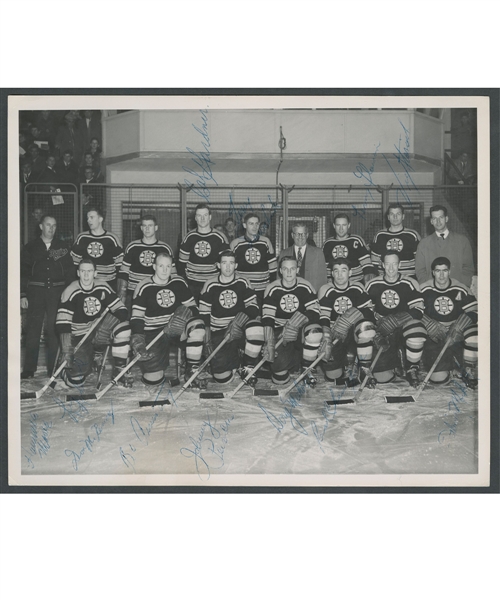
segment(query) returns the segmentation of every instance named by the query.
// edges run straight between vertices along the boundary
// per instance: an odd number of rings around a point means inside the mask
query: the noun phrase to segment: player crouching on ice
[[[171,254],[159,253],[155,258],[153,267],[154,275],[142,281],[137,285],[132,303],[131,327],[132,331],[131,346],[135,355],[140,357],[138,363],[141,369],[143,382],[147,387],[150,394],[155,395],[166,382],[165,372],[169,365],[170,344],[185,343],[187,366],[185,376],[186,380],[201,363],[204,338],[204,325],[192,294],[183,278],[172,274],[173,260]],[[163,333],[156,342],[147,349],[150,344],[162,331]],[[192,387],[203,385],[194,379]]]
[[[326,352],[322,364],[326,381],[350,387],[356,385],[369,376],[368,387],[375,387],[376,381],[370,373],[370,366],[373,354],[373,340],[375,336],[375,317],[371,309],[372,303],[361,282],[350,283],[351,270],[349,261],[343,257],[332,261],[329,266],[333,282],[322,286],[319,291],[319,302],[321,314],[320,322],[323,329],[323,340],[318,353]],[[355,375],[354,363],[356,354],[359,362],[359,380]]]
[[[447,257],[438,257],[431,264],[433,279],[422,284],[421,291],[424,299],[425,313],[422,320],[428,330],[429,338],[424,346],[423,363],[428,370],[437,358],[446,340],[450,337],[450,344],[431,376],[430,381],[437,384],[444,384],[448,382],[450,377],[450,372],[453,368],[455,358],[460,366],[462,378],[469,389],[477,389],[477,365],[478,357],[477,300],[470,293],[466,286],[454,279],[450,278],[451,263]]]
[[[270,363],[273,383],[280,385],[288,383],[290,379],[290,371],[300,364],[303,371],[316,360],[323,335],[320,320],[319,306],[316,292],[309,282],[297,276],[297,262],[294,257],[286,256],[280,260],[279,269],[280,278],[268,285],[265,291],[263,309],[264,344],[263,355]],[[304,378],[305,383],[311,387],[315,386],[317,382],[314,372],[310,371]],[[277,341],[282,337],[282,344],[277,348]]]
[[[62,374],[63,381],[70,387],[82,386],[87,376],[92,372],[93,364],[100,366],[105,348],[111,343],[113,360],[113,377],[125,367],[130,347],[130,328],[127,309],[116,294],[107,283],[96,278],[96,268],[92,260],[84,259],[79,264],[77,270],[78,280],[74,281],[63,291],[56,320],[56,328],[60,337],[63,360],[67,362]],[[107,308],[109,311],[91,333],[75,353],[75,347],[89,331],[96,320],[101,318]],[[133,383],[133,376],[127,372],[120,380],[120,384],[126,387],[131,387]]]
[[[201,293],[199,302],[200,314],[205,323],[206,351],[209,355],[227,335],[228,340],[211,360],[211,367],[213,378],[217,383],[224,384],[231,382],[234,378],[236,370],[243,380],[256,364],[264,342],[263,328],[259,318],[259,309],[256,293],[247,279],[236,272],[237,266],[235,254],[229,250],[221,251],[219,260],[216,264],[221,274],[210,279],[205,283]],[[257,383],[256,377],[252,376],[248,383],[253,386]],[[240,368],[240,356],[243,352],[243,364]]]
[[[428,336],[422,321],[424,309],[424,304],[418,283],[413,279],[399,273],[400,257],[395,251],[387,251],[382,257],[382,263],[384,274],[373,279],[366,285],[366,290],[373,303],[377,324],[377,334],[374,339],[375,348],[382,347],[384,350],[372,372],[379,383],[388,383],[395,378],[395,369],[401,365],[398,354],[399,348],[403,350],[404,356],[403,361],[407,379],[412,387],[417,388],[420,384],[418,369],[424,346]]]

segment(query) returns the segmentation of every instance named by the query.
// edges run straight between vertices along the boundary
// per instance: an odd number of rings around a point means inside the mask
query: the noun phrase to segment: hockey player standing
[[[222,251],[230,248],[225,235],[211,227],[211,211],[208,204],[202,203],[196,206],[195,213],[196,229],[187,233],[179,248],[179,261],[177,267],[178,272],[186,281],[197,303],[205,281],[218,274],[216,264]]]
[[[222,252],[218,264],[220,274],[206,282],[201,293],[199,305],[201,315],[206,324],[206,339],[210,347],[215,348],[227,334],[231,338],[219,351],[211,361],[212,374],[217,383],[228,383],[233,380],[236,369],[241,377],[245,378],[248,373],[257,362],[264,341],[262,324],[255,320],[260,314],[255,291],[247,279],[236,272],[237,266],[236,258],[233,252],[227,250]],[[240,353],[244,350],[243,365],[240,370]],[[255,385],[257,379],[252,376],[250,384]]]
[[[270,362],[273,383],[281,385],[290,381],[290,371],[300,363],[304,371],[318,356],[318,349],[322,340],[322,333],[317,295],[309,282],[297,276],[297,262],[295,258],[287,256],[281,259],[279,266],[280,278],[268,285],[265,292],[263,309],[264,345],[263,356]],[[317,381],[315,375],[311,372],[303,380],[313,388]],[[275,350],[276,342],[282,336],[284,344]]]
[[[431,264],[433,279],[422,284],[421,291],[424,300],[425,310],[423,321],[427,329],[429,337],[424,347],[423,361],[425,366],[429,369],[437,358],[447,337],[451,337],[451,344],[441,359],[430,379],[433,383],[446,383],[449,379],[455,357],[460,364],[462,377],[467,386],[474,390],[477,386],[478,339],[477,318],[477,300],[470,293],[465,285],[454,279],[450,278],[451,262],[447,257],[438,257]]]
[[[399,254],[393,251],[387,251],[382,258],[383,262],[384,274],[370,281],[366,287],[367,292],[373,303],[377,324],[377,332],[382,338],[380,344],[388,348],[380,357],[374,370],[375,377],[379,383],[387,383],[395,378],[394,370],[398,365],[398,347],[404,347],[406,376],[411,386],[416,388],[419,384],[418,368],[427,334],[426,330],[421,321],[424,310],[424,302],[418,285],[416,281],[399,273]],[[375,336],[374,343],[378,344],[379,337]]]
[[[87,221],[89,226],[89,230],[78,235],[72,248],[71,253],[75,265],[78,266],[82,259],[87,258],[91,260],[96,266],[96,272],[95,277],[107,282],[116,292],[116,280],[123,258],[123,251],[117,236],[111,232],[104,230],[103,225],[104,218],[99,208],[92,207],[87,208]]]

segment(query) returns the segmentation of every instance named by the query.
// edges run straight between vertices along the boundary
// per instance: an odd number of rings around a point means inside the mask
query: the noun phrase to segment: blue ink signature
[[[294,429],[303,435],[307,436],[308,434],[305,428],[294,415],[292,406],[289,407],[285,406],[282,412],[278,414],[272,412],[259,403],[258,406],[263,412],[270,423],[278,432],[282,431],[289,422]],[[281,401],[284,405],[287,402],[283,400]]]
[[[447,420],[443,422],[446,428],[440,431],[438,435],[438,442],[443,443],[447,437],[451,437],[455,436],[460,422],[460,414],[463,410],[463,406],[467,401],[467,387],[464,382],[453,378],[450,382],[451,392],[451,399],[448,403],[448,412],[451,419],[446,416]],[[468,418],[472,419],[474,418],[468,415]]]
[[[409,193],[410,189],[412,188],[418,192],[418,189],[411,176],[409,171],[416,171],[411,165],[411,161],[409,152],[410,144],[410,132],[398,118],[402,128],[403,128],[405,140],[403,150],[401,146],[402,141],[400,133],[398,144],[394,145],[396,152],[391,155],[404,170],[404,181],[403,183],[394,169],[386,155],[382,154],[397,181],[403,189],[399,190],[396,190],[396,199],[399,204],[400,202],[399,197],[400,193],[402,197],[408,204],[411,204],[411,199]]]
[[[208,117],[207,110],[200,109],[202,121],[202,127],[200,128],[193,123],[192,126],[202,137],[201,145],[203,146],[204,151],[197,152],[188,147],[185,147],[191,155],[191,161],[202,171],[200,172],[183,166],[183,170],[193,176],[196,180],[196,186],[189,179],[184,179],[185,184],[189,186],[193,186],[193,192],[209,203],[210,191],[207,186],[207,182],[212,181],[216,186],[218,184],[214,177],[211,165],[216,164],[211,160],[210,141],[208,133]]]
[[[236,229],[241,228],[245,215],[250,212],[255,212],[259,211],[262,216],[259,223],[266,224],[270,229],[273,217],[277,214],[275,213],[281,209],[281,204],[274,200],[268,195],[268,203],[261,203],[259,209],[253,206],[250,198],[248,196],[246,203],[237,206],[234,202],[231,191],[229,194],[229,217],[235,221]]]
[[[119,451],[120,457],[126,466],[132,469],[135,473],[135,460],[134,456],[129,452],[135,453],[136,449],[133,445],[129,443],[129,448],[127,448],[127,452],[120,445]]]
[[[91,432],[84,440],[80,440],[83,445],[78,452],[70,449],[65,449],[65,455],[72,459],[73,470],[78,471],[79,464],[83,456],[88,453],[92,453],[101,440],[101,435],[105,427],[109,425],[114,425],[115,419],[112,400],[111,399],[110,409],[101,423],[96,423],[91,426]]]
[[[353,174],[359,179],[366,180],[363,184],[366,187],[373,187],[375,184],[373,180],[373,175],[375,168],[375,163],[379,147],[380,147],[380,141],[374,151],[371,164],[369,168],[364,165],[363,163],[359,162]],[[367,189],[364,195],[362,209],[358,209],[355,205],[351,205],[355,216],[359,214],[360,217],[366,220],[366,212],[368,207],[369,199],[373,202],[377,202],[377,200],[373,194],[371,189]]]
[[[33,413],[30,417],[30,440],[29,449],[22,447],[25,452],[25,457],[31,469],[35,468],[32,457],[37,456],[41,459],[46,456],[51,447],[49,441],[49,439],[53,425],[52,421],[44,421],[40,424],[38,421],[38,413]]]
[[[180,449],[181,455],[188,458],[194,458],[196,470],[199,478],[203,481],[209,481],[212,470],[221,468],[224,464],[224,455],[228,440],[227,436],[230,425],[235,415],[232,415],[217,427],[210,422],[210,417],[207,410],[207,418],[203,421],[197,438],[189,437],[191,444],[191,448],[184,447]]]

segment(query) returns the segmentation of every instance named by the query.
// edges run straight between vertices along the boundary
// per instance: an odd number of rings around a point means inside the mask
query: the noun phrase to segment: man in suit
[[[305,222],[297,221],[292,228],[292,233],[293,245],[281,251],[278,263],[285,256],[292,256],[296,258],[298,267],[297,276],[307,280],[317,292],[320,287],[327,283],[327,277],[326,266],[322,250],[307,244],[308,234],[308,227]]]
[[[64,151],[63,155],[56,165],[56,171],[59,177],[60,182],[72,184],[76,186],[78,183],[79,177],[78,166],[73,159],[72,151],[68,149]]]
[[[450,167],[449,175],[452,184],[469,185],[474,184],[475,178],[471,161],[467,153],[462,153],[458,158],[453,161],[454,167]]]

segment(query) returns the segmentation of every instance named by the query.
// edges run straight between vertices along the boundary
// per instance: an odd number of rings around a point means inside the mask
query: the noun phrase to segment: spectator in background
[[[59,128],[57,134],[55,142],[56,150],[59,154],[67,150],[70,150],[77,164],[82,160],[83,152],[84,149],[82,131],[76,125],[74,111],[71,111],[65,115],[64,122]]]
[[[32,164],[30,160],[25,160],[22,164],[21,168],[20,179],[20,189],[21,199],[25,198],[24,197],[24,191],[27,185],[31,183],[35,182],[35,177],[32,170]]]
[[[433,278],[432,265],[435,258],[446,257],[451,263],[450,276],[470,288],[475,271],[472,249],[469,241],[466,236],[449,230],[447,225],[448,221],[447,208],[441,205],[435,205],[430,208],[430,220],[436,232],[421,240],[418,246],[415,259],[416,276],[420,285]]]
[[[43,216],[43,209],[40,205],[35,205],[28,222],[28,243],[35,239],[39,237],[41,233],[40,226],[41,220]]]
[[[42,183],[57,183],[59,180],[59,176],[56,170],[56,159],[53,154],[49,154],[45,162],[45,167],[43,171],[39,176],[38,181]]]
[[[467,153],[471,157],[475,157],[477,150],[477,135],[468,111],[461,112],[461,121],[460,126],[451,130],[452,138],[452,148],[454,156],[457,156],[463,153]]]
[[[89,148],[91,143],[91,139],[97,139],[99,145],[102,138],[101,129],[101,124],[100,120],[96,117],[96,111],[86,110],[82,112],[81,127],[83,134],[83,138],[84,148]]]
[[[235,221],[231,218],[227,218],[224,224],[223,230],[223,234],[224,232],[228,240],[229,244],[237,237],[236,225]]]
[[[472,163],[467,153],[463,152],[458,158],[453,161],[454,167],[450,165],[448,176],[449,174],[450,184],[471,185],[475,184],[475,176]]]
[[[56,164],[56,171],[58,175],[60,183],[68,183],[77,186],[79,179],[78,167],[77,163],[73,160],[73,156],[72,151],[68,149],[63,152],[62,160],[61,158]]]
[[[36,144],[32,144],[29,148],[29,153],[31,160],[33,177],[35,181],[39,179],[41,175],[44,171],[47,164],[44,159],[41,155],[39,148]]]
[[[40,133],[40,139],[45,140],[49,144],[50,152],[54,152],[55,141],[57,130],[57,126],[56,121],[51,111],[42,110],[38,116],[36,120],[36,125]]]

